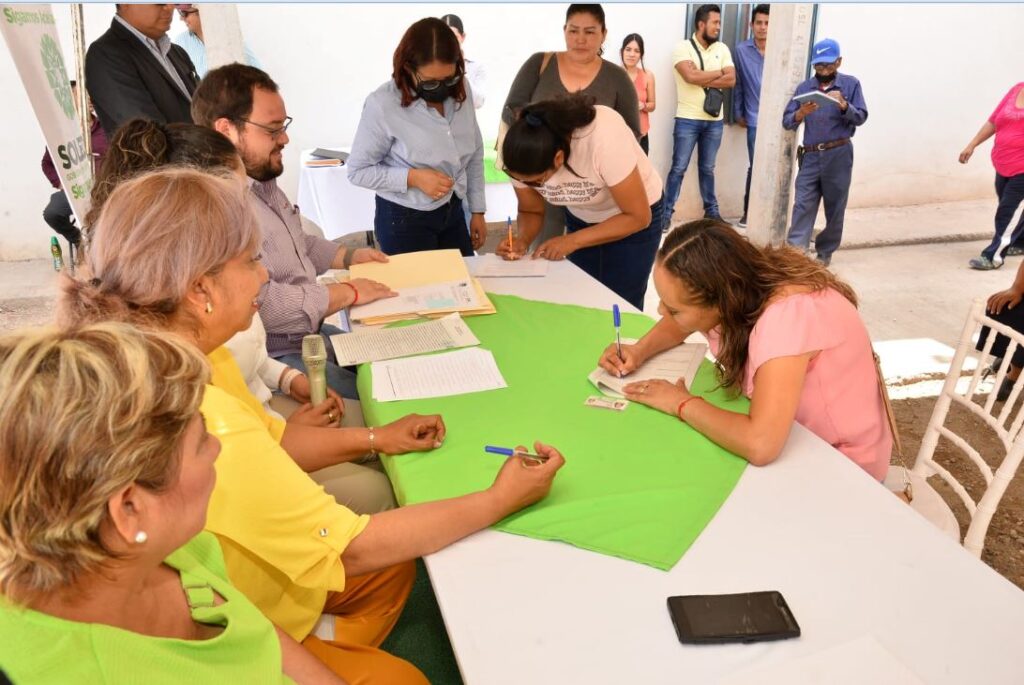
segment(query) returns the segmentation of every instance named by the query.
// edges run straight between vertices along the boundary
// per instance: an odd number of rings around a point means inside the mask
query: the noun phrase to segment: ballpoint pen
[[[613,322],[615,329],[616,344],[617,354],[620,360],[624,362],[625,361],[622,353],[621,338],[621,333],[620,329],[621,325],[621,319],[620,310],[617,304],[613,304],[612,312],[613,314]]]
[[[513,254],[513,239],[512,220],[510,216],[508,216],[507,221],[507,231],[509,247],[509,255],[512,256]]]
[[[513,456],[517,456],[540,463],[546,462],[548,457],[541,455],[532,454],[525,451],[516,450],[509,448],[488,445],[484,447],[486,452],[501,455],[508,457]]]

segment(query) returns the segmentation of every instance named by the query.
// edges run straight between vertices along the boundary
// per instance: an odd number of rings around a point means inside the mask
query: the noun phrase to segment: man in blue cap
[[[798,148],[799,171],[797,175],[792,220],[787,239],[790,244],[807,250],[820,203],[824,199],[826,226],[814,241],[818,260],[828,267],[833,253],[840,245],[853,165],[852,138],[857,127],[865,122],[868,115],[859,80],[852,76],[838,73],[842,60],[839,44],[833,39],[824,39],[814,45],[811,56],[814,77],[802,82],[795,90],[794,97],[818,91],[831,100],[822,104],[791,100],[783,115],[783,127],[792,131],[804,123],[803,145]]]

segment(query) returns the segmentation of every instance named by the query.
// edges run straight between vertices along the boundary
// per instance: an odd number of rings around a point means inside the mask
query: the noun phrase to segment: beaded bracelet
[[[374,456],[378,454],[375,448],[375,439],[374,428],[371,426],[368,427],[369,435],[369,453]]]
[[[685,399],[680,402],[677,408],[676,414],[680,421],[685,421],[682,415],[682,412],[686,404],[691,401],[696,399],[700,399],[699,396],[693,395]]]

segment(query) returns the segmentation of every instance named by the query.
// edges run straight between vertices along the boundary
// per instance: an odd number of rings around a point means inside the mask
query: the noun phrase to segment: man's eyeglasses
[[[239,118],[238,120],[257,127],[267,131],[272,138],[276,139],[285,133],[293,121],[293,118],[289,116],[285,118],[283,125],[276,128],[254,122],[244,118]]]
[[[417,73],[415,75],[418,85],[425,91],[434,91],[441,87],[442,84],[449,87],[454,87],[462,80],[462,74],[458,73],[447,79],[437,80],[422,80]]]

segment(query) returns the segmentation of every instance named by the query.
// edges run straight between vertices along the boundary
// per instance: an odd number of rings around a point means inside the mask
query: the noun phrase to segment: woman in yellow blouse
[[[100,319],[120,319],[185,335],[210,358],[214,370],[201,407],[211,433],[223,444],[206,527],[220,538],[231,580],[276,624],[349,681],[389,683],[424,683],[423,675],[410,664],[375,649],[394,625],[414,579],[413,559],[438,550],[544,497],[564,459],[553,448],[539,444],[534,447],[549,457],[542,465],[511,457],[500,469],[492,486],[483,492],[359,517],[325,494],[282,448],[272,433],[274,422],[249,393],[233,359],[220,346],[235,333],[246,328],[257,309],[255,299],[267,275],[258,258],[259,230],[242,190],[236,182],[183,168],[149,173],[123,183],[111,195],[93,229],[89,255],[77,281],[66,276],[60,301],[61,319],[71,324]],[[444,441],[445,427],[440,416],[414,416],[409,419],[412,435],[435,446]],[[316,621],[324,613],[335,614],[337,640],[329,644],[309,635]],[[381,448],[373,427],[359,430],[360,449],[373,452]]]
[[[202,532],[220,446],[205,428],[199,408],[209,373],[204,358],[181,337],[139,330],[124,324],[102,323],[64,333],[36,327],[7,335],[0,343],[0,499],[0,667],[16,684],[61,685],[68,683],[244,683],[268,685],[287,683],[339,683],[338,678],[283,632],[279,631],[229,582],[216,537]]]

